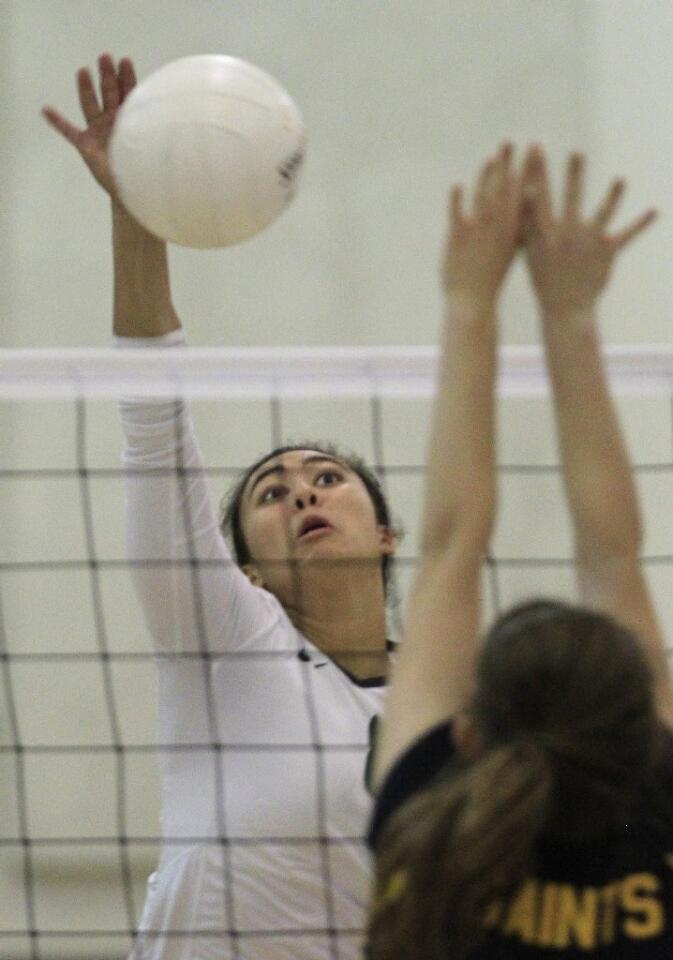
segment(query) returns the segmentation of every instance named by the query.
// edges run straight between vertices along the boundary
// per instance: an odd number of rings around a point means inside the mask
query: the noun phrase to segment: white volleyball
[[[206,248],[221,247],[247,240],[273,222],[286,207],[295,191],[305,149],[304,125],[296,105],[280,84],[266,72],[243,60],[223,55],[199,55],[179,59],[160,68],[132,90],[119,111],[110,143],[110,162],[123,205],[144,227],[161,238],[187,247]]]

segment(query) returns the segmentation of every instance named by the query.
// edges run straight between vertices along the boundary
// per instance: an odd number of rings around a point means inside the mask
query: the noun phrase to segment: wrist
[[[120,223],[134,222],[133,219],[128,211],[123,205],[119,199],[114,196],[111,196],[111,209],[113,222]]]
[[[141,240],[158,244],[162,244],[165,242],[146,229],[140,222],[136,220],[122,204],[117,200],[113,198],[111,202],[111,206],[113,233],[115,239],[119,238],[126,242],[131,238],[136,242]]]
[[[558,315],[542,323],[542,337],[548,365],[550,371],[564,371],[563,376],[574,378],[578,375],[580,369],[584,370],[591,365],[594,359],[602,356],[602,340],[598,324],[586,315],[569,314],[564,316]]]
[[[462,291],[447,291],[446,296],[447,316],[469,322],[486,322],[491,321],[495,318],[496,308],[496,298]]]
[[[595,302],[586,305],[560,306],[542,306],[540,316],[543,329],[547,332],[566,332],[572,334],[593,332],[597,326],[597,311]]]

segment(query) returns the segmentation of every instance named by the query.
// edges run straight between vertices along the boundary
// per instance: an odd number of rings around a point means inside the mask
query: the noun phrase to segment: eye
[[[273,484],[262,491],[257,502],[261,504],[275,501],[281,497],[286,491],[285,486],[280,484]]]
[[[343,481],[344,477],[340,472],[333,470],[326,470],[318,474],[315,481],[316,485],[328,486]]]

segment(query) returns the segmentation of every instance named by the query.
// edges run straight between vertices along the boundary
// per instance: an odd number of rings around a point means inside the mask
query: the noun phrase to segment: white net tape
[[[389,396],[430,396],[439,352],[434,347],[360,347],[356,348],[228,348],[150,349],[130,352],[111,349],[62,349],[0,350],[0,397],[121,397],[141,390],[146,396],[172,396],[178,388],[183,395],[196,397],[277,396],[295,397],[316,395],[369,396],[374,392]],[[604,351],[612,383],[617,391],[647,394],[669,391],[673,383],[673,346],[612,346]],[[547,379],[541,349],[535,346],[514,346],[501,349],[499,391],[504,395],[534,395],[547,390]]]

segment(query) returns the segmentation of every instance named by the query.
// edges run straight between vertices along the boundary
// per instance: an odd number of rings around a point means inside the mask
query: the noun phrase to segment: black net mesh
[[[398,637],[407,584],[413,573],[434,354],[396,351],[363,359],[320,359],[329,376],[307,375],[311,357],[287,370],[277,357],[253,358],[245,380],[240,356],[222,370],[206,354],[200,370],[178,350],[168,370],[138,370],[138,359],[102,358],[87,381],[87,358],[29,370],[6,352],[0,372],[0,431],[4,437],[0,493],[0,952],[7,960],[72,958],[283,957],[354,958],[359,955],[366,905],[365,801],[358,793],[369,746],[369,718],[380,710],[381,687],[355,684],[295,630],[270,644],[265,623],[231,650],[213,624],[210,595],[222,569],[234,561],[203,550],[204,514],[194,510],[189,490],[206,475],[213,506],[243,467],[270,448],[308,438],[342,441],[370,462],[406,535],[397,554],[388,636]],[[533,592],[572,597],[572,548],[538,358],[514,357],[501,406],[500,443],[501,517],[484,573],[485,618]],[[672,620],[673,436],[668,366],[658,357],[612,364],[630,391],[619,400],[647,520],[646,567],[666,628]],[[172,463],[159,464],[149,439],[147,464],[119,466],[118,395],[137,390],[145,372],[148,383],[177,386],[187,402],[171,400],[168,387],[152,399],[172,431]],[[124,539],[124,486],[144,485],[146,501],[164,512],[180,556],[171,556],[150,536],[139,554],[128,557]],[[148,625],[133,585],[143,577],[153,589],[156,622],[189,622],[189,641],[174,632],[164,648],[156,644],[157,623]],[[183,433],[188,404],[207,465],[193,467]]]

